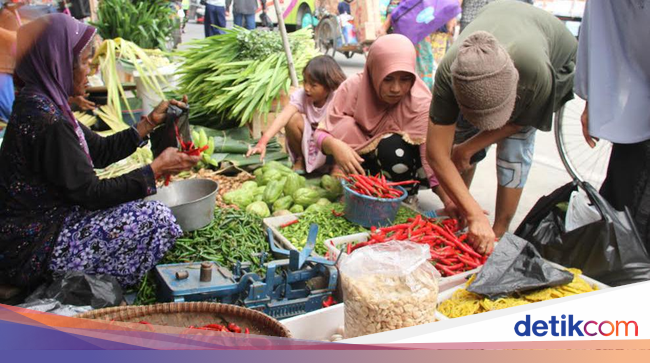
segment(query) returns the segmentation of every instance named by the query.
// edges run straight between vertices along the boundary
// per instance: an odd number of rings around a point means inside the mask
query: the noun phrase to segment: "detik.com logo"
[[[531,323],[531,319],[530,315],[526,315],[526,319],[518,321],[514,327],[515,333],[519,336],[530,336],[532,335],[540,337],[549,334],[552,336],[594,336],[598,335],[605,336],[610,336],[615,334],[615,336],[638,336],[638,324],[634,321],[615,321],[617,322],[605,321],[600,322],[592,321],[588,321],[583,324],[583,320],[574,320],[573,314],[570,314],[567,321],[567,315],[561,315],[561,320],[557,320],[556,316],[551,316],[551,320],[537,320]]]

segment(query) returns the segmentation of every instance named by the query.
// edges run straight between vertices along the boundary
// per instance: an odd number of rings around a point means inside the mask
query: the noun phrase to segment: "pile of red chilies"
[[[454,233],[458,231],[458,221],[451,219],[441,221],[423,218],[419,214],[417,217],[408,219],[408,223],[382,228],[372,227],[369,241],[353,245],[348,245],[348,254],[359,248],[369,245],[391,241],[402,241],[406,240],[417,243],[421,243],[429,245],[431,256],[431,260],[438,271],[445,277],[450,276],[479,267],[487,261],[488,256],[483,256],[476,252],[465,242],[467,235],[463,234],[458,237]]]
[[[193,141],[184,142],[178,128],[177,124],[175,124],[175,130],[177,139],[181,148],[181,152],[185,153],[192,156],[200,156],[202,152],[208,149],[207,145],[201,148],[196,148]]]
[[[242,333],[242,329],[237,325],[233,323],[228,323],[228,325],[214,324],[209,324],[204,326],[198,327],[191,326],[187,329],[192,329],[212,331],[222,332],[237,333]],[[139,321],[140,324],[149,325],[153,325],[146,321]],[[250,334],[249,328],[245,328],[243,332],[246,334]]]
[[[200,156],[202,152],[208,149],[208,144],[201,148],[196,148],[193,141],[184,142],[182,137],[179,131],[177,124],[175,124],[175,129],[176,137],[181,149],[181,152],[191,156]],[[170,180],[171,176],[167,175],[165,179],[165,186],[169,185]]]
[[[392,199],[402,197],[402,191],[401,191],[392,187],[396,186],[416,184],[420,182],[412,180],[397,182],[387,182],[385,176],[377,174],[376,176],[368,176],[357,174],[352,174],[347,176],[343,176],[343,179],[349,184],[349,188],[360,194],[377,198]]]

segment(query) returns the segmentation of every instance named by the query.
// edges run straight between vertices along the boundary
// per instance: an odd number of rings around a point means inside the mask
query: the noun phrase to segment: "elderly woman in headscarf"
[[[416,73],[416,52],[411,42],[404,35],[393,34],[380,37],[370,48],[364,71],[347,79],[339,88],[330,104],[327,116],[316,136],[317,142],[325,154],[332,155],[339,169],[346,173],[362,173],[368,169],[373,175],[380,172],[392,181],[420,180],[432,188],[442,199],[446,198],[425,158],[428,117],[428,106],[431,100],[431,94],[428,88]],[[413,196],[417,193],[418,187],[408,187],[409,194]]]
[[[16,74],[25,84],[16,100],[0,154],[0,282],[29,288],[43,281],[51,272],[70,271],[113,275],[124,286],[134,285],[160,260],[182,233],[169,209],[160,203],[141,199],[156,192],[155,178],[189,169],[198,162],[198,157],[191,157],[171,148],[167,149],[149,165],[119,177],[99,181],[93,168],[103,168],[128,156],[141,146],[155,126],[163,122],[169,102],[163,102],[149,115],[144,117],[136,126],[106,138],[99,136],[76,120],[67,102],[69,97],[84,94],[93,54],[92,46],[95,29],[63,14],[55,14],[42,17],[20,28],[18,32],[18,59]],[[182,106],[178,101],[170,103]]]

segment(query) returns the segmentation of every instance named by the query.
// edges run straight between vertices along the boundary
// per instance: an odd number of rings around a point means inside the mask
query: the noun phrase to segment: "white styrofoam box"
[[[446,290],[440,293],[438,297],[438,304],[446,300],[451,299],[453,295],[457,290],[466,287],[462,284],[461,284],[451,289]],[[611,287],[607,285],[593,279],[584,275],[580,275],[581,278],[591,285],[595,286],[599,289],[605,289]],[[436,320],[449,320],[449,318],[436,310]],[[566,268],[553,262],[547,261],[552,265],[559,268],[566,269]],[[481,267],[477,268],[477,272],[480,271]]]
[[[279,321],[290,330],[293,338],[298,339],[318,341],[330,341],[331,336],[336,334],[338,329],[344,325],[344,304],[342,303],[327,308],[323,308],[313,312],[286,319]]]
[[[284,224],[298,219],[303,213],[299,213],[297,214],[292,214],[274,217],[265,218],[263,221],[266,227],[271,229],[276,240],[278,242],[284,247],[288,249],[297,250],[297,247],[292,244],[287,238],[283,236],[281,231],[280,226]],[[408,204],[402,202],[402,207],[410,209],[418,214],[422,212]],[[319,256],[315,251],[310,255],[315,256]],[[345,238],[349,236],[338,236]],[[326,242],[326,248],[327,246],[329,251],[329,248]]]

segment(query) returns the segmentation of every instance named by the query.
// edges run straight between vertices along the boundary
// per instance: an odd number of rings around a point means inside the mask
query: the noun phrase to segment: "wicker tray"
[[[76,315],[76,318],[135,323],[146,321],[154,325],[169,326],[183,328],[187,328],[191,326],[203,326],[209,324],[235,323],[243,329],[249,328],[250,334],[290,338],[290,331],[283,325],[275,319],[257,311],[233,305],[205,302],[184,302],[182,303],[168,303],[145,306],[130,306],[99,309]]]

